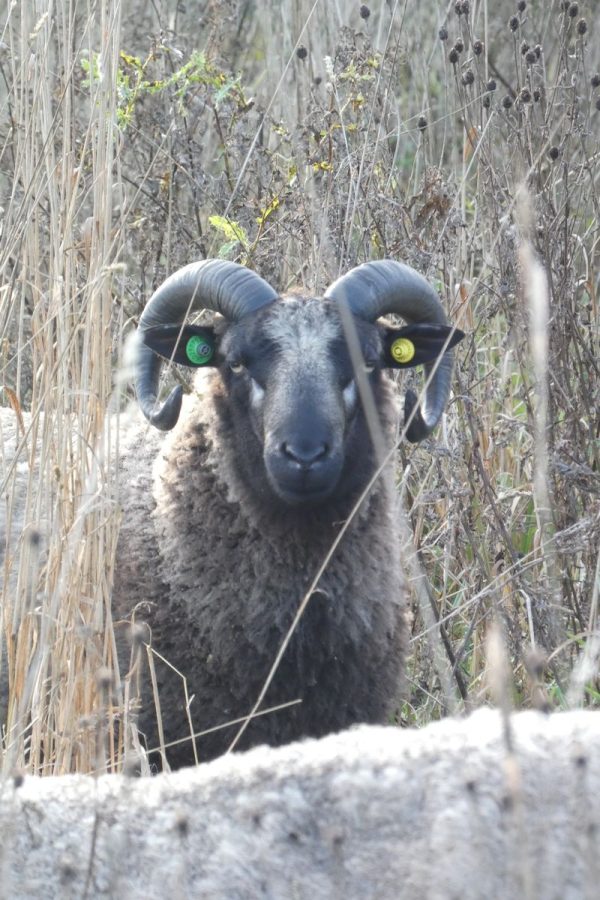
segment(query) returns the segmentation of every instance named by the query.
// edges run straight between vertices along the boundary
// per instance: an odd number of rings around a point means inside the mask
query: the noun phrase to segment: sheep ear
[[[451,348],[464,338],[465,334],[460,330],[450,326],[429,324],[413,324],[400,329],[384,328],[383,341],[383,366],[393,368],[407,368],[434,361],[441,352]]]
[[[172,325],[162,325],[141,330],[141,338],[144,343],[157,354],[176,363],[190,367],[204,367],[216,365],[216,357],[217,339],[213,329],[209,327]]]

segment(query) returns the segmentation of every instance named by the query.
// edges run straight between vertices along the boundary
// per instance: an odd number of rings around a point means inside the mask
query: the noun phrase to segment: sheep
[[[340,528],[375,471],[377,460],[346,339],[348,313],[387,450],[394,442],[397,418],[393,387],[381,370],[424,362],[428,371],[442,350],[446,350],[431,377],[422,409],[407,395],[408,439],[416,442],[432,432],[449,398],[453,345],[463,334],[450,326],[433,286],[410,267],[388,260],[363,264],[336,281],[321,298],[281,297],[256,273],[230,262],[205,259],[174,273],[153,295],[141,316],[136,344],[136,392],[143,414],[158,430],[170,432],[161,445],[142,431],[124,461],[123,521],[117,553],[114,609],[124,615],[140,600],[155,648],[171,665],[156,664],[165,742],[183,739],[190,731],[181,676],[186,676],[194,729],[201,732],[249,714],[304,596]],[[399,701],[406,642],[406,592],[394,519],[393,468],[388,465],[362,504],[322,576],[284,654],[263,704],[269,708],[300,699],[299,704],[253,719],[237,744],[239,750],[261,743],[279,745],[307,735],[317,737],[359,722],[385,722]],[[183,416],[181,387],[176,387],[162,406],[156,403],[162,357],[198,368],[197,394],[187,397]],[[229,726],[198,739],[198,757],[207,760],[225,752],[237,729]],[[183,324],[189,312],[208,307],[224,317],[211,329]],[[154,710],[146,697],[139,724],[152,747],[159,743]],[[177,767],[194,760],[189,740],[171,748],[168,762]],[[386,313],[398,313],[410,324],[401,330],[378,322]]]
[[[394,387],[384,372],[424,363],[428,381],[422,406],[409,391],[405,402],[406,437],[415,443],[429,435],[440,419],[449,398],[454,346],[463,333],[449,326],[440,300],[430,283],[409,266],[390,260],[365,263],[336,280],[321,297],[281,296],[252,270],[226,260],[195,261],[169,277],[153,294],[142,313],[134,341],[135,386],[140,409],[153,429],[138,425],[123,442],[120,504],[123,512],[115,568],[112,615],[116,623],[132,619],[158,653],[154,663],[160,710],[157,716],[148,674],[142,678],[142,701],[137,724],[149,748],[158,747],[161,721],[168,763],[173,769],[226,752],[238,728],[230,722],[249,715],[303,599],[343,523],[346,529],[291,636],[261,706],[280,710],[253,718],[237,742],[237,750],[263,744],[278,745],[341,730],[355,723],[385,723],[398,706],[407,640],[406,611],[407,592],[395,519],[394,467],[388,462],[355,511],[355,507],[396,438],[397,416]],[[162,405],[156,400],[163,358],[198,369],[194,393],[184,397],[178,385]],[[185,324],[188,315],[202,308],[219,314],[212,327]],[[380,319],[393,312],[409,324],[396,329]],[[130,652],[122,636],[121,660],[126,666]],[[203,733],[193,748],[189,729]],[[371,405],[376,412],[375,423],[366,419]]]
[[[265,747],[151,780],[109,775],[6,779],[0,797],[3,896],[29,900],[48,897],[138,898],[160,900],[165,896],[229,898],[295,898],[299,900],[415,900],[546,898],[597,899],[600,862],[600,766],[600,714],[581,710],[544,715],[535,711],[516,712],[508,718],[498,710],[482,709],[463,719],[448,718],[416,730],[360,726],[348,732],[275,749]]]

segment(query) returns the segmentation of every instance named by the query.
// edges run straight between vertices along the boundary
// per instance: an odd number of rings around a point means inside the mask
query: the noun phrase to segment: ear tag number
[[[214,351],[213,346],[204,338],[198,335],[194,335],[188,339],[185,348],[186,356],[188,360],[192,365],[199,366],[206,365],[212,358]]]
[[[402,364],[407,364],[415,357],[415,346],[413,342],[407,338],[400,337],[393,341],[390,347],[390,353],[395,362]]]

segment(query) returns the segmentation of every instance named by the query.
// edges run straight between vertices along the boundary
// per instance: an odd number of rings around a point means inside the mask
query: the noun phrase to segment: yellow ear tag
[[[415,347],[412,341],[406,338],[398,338],[391,343],[390,352],[393,359],[398,363],[405,364],[411,361],[415,355]]]

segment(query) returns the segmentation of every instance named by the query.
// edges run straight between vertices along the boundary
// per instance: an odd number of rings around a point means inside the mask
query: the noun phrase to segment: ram
[[[439,421],[449,397],[453,346],[463,334],[450,326],[434,288],[412,268],[390,260],[367,263],[339,278],[321,298],[280,295],[253,271],[223,260],[206,260],[186,266],[164,281],[145,306],[135,340],[135,377],[138,402],[152,429],[140,424],[123,451],[121,485],[123,516],[116,561],[112,614],[117,622],[134,616],[157,652],[154,677],[160,703],[160,718],[171,767],[194,761],[189,730],[208,733],[197,739],[197,757],[208,760],[226,751],[237,729],[217,727],[249,715],[306,595],[343,525],[345,529],[291,635],[262,704],[282,709],[252,719],[238,743],[239,750],[259,743],[282,744],[304,736],[320,736],[358,722],[385,722],[399,702],[406,642],[406,591],[396,524],[392,453],[397,431],[395,387],[384,371],[424,363],[428,378],[423,405],[408,391],[405,408],[407,438],[415,442],[427,436]],[[196,391],[184,398],[178,386],[161,406],[156,398],[163,358],[197,368]],[[138,725],[150,748],[159,745],[156,713],[147,676]],[[203,308],[218,314],[212,327],[185,324],[189,315]],[[395,313],[408,323],[401,329],[379,319]]]

